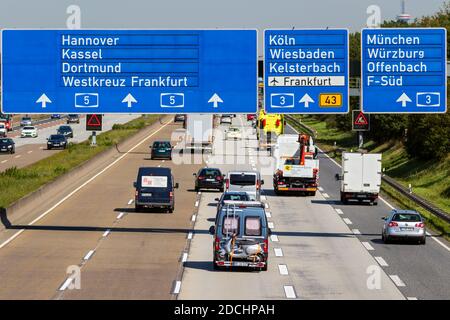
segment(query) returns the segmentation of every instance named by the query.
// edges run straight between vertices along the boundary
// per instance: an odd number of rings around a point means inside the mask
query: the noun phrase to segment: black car
[[[15,142],[10,138],[0,138],[0,152],[7,152],[13,154],[15,153]]]
[[[80,118],[78,114],[69,114],[67,118],[67,124],[74,123],[75,123],[79,124],[80,122]]]
[[[185,115],[183,114],[176,114],[174,117],[174,122],[184,122],[185,120]]]
[[[201,189],[219,189],[222,193],[224,190],[224,177],[219,169],[215,168],[204,168],[199,170],[197,174],[196,173],[192,174],[196,177],[195,182],[195,191],[199,191]]]
[[[64,149],[67,148],[67,139],[64,135],[60,134],[53,134],[55,135],[50,135],[50,136],[47,140],[47,149],[49,150],[55,148],[60,148]]]
[[[150,145],[151,151],[151,160],[156,159],[167,159],[171,160],[172,158],[172,147],[170,141],[155,141],[151,147]]]
[[[68,138],[73,138],[73,131],[71,127],[69,126],[61,125],[57,130],[57,134],[59,134],[63,135]]]
[[[158,208],[165,209],[168,213],[173,213],[175,204],[175,200],[174,189],[179,187],[178,183],[173,182],[175,181],[170,168],[156,167],[141,167],[138,171],[137,179],[133,185],[135,189],[135,211],[139,212],[146,208]]]

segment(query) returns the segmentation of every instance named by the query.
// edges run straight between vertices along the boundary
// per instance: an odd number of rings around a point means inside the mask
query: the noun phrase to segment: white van
[[[251,200],[260,201],[261,190],[261,186],[264,184],[264,180],[261,179],[261,174],[257,171],[231,171],[227,173],[225,182],[226,186],[226,191],[246,192]]]

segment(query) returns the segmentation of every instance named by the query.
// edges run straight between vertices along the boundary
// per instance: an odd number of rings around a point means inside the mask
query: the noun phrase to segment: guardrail
[[[410,190],[399,183],[392,178],[384,174],[383,173],[382,180],[387,184],[410,200],[419,205],[434,215],[440,218],[450,224],[450,214],[436,207],[421,197],[417,195],[410,192]],[[302,123],[297,119],[296,119],[291,116],[286,115],[287,120],[296,126],[301,128],[314,138],[317,136],[317,132],[313,129],[306,125]]]

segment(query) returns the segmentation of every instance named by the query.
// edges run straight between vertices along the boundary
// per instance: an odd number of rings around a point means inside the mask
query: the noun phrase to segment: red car
[[[251,121],[256,118],[256,115],[254,114],[247,114],[247,121]]]

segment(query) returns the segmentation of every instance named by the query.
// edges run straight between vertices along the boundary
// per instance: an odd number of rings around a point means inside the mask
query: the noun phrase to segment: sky
[[[262,31],[267,28],[316,28],[337,27],[348,28],[350,32],[357,31],[366,26],[368,16],[366,12],[368,6],[375,5],[380,7],[382,20],[389,20],[394,19],[401,9],[401,0],[395,0],[210,0],[90,0],[0,0],[0,28],[66,28],[66,22],[68,15],[66,11],[67,7],[74,4],[79,6],[81,10],[81,25],[82,29],[93,28],[140,28],[144,29],[159,28],[165,29],[202,28],[258,28],[262,39]],[[407,0],[407,12],[414,17],[418,17],[435,13],[443,6],[444,0]]]

